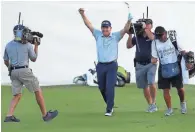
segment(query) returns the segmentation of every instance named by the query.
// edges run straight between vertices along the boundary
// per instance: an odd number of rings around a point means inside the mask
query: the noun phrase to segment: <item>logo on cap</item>
[[[101,25],[101,27],[111,27],[111,25],[110,21],[106,20],[104,20]]]

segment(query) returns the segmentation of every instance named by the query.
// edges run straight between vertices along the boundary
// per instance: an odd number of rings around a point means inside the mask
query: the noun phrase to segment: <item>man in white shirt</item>
[[[163,90],[164,98],[165,101],[167,106],[167,110],[165,114],[167,116],[168,116],[172,115],[173,111],[171,101],[170,90],[172,86],[177,88],[178,94],[180,99],[181,107],[181,113],[183,114],[187,113],[187,111],[184,93],[183,82],[182,77],[181,66],[178,60],[178,51],[183,54],[186,51],[182,51],[182,49],[178,46],[176,41],[172,42],[171,41],[167,36],[167,32],[163,27],[159,26],[160,27],[156,27],[155,32],[156,37],[154,41],[152,43],[152,58],[151,62],[154,64],[156,64],[159,59],[158,81],[158,87]],[[178,71],[179,71],[177,75],[171,76],[173,77],[167,78],[162,76],[162,67],[164,65],[170,64],[174,64],[174,63],[179,66]],[[173,70],[175,69],[170,69]]]

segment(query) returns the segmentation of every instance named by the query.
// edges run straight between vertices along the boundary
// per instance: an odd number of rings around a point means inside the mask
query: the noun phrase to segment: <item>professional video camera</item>
[[[24,37],[29,43],[34,44],[35,40],[38,44],[39,46],[41,39],[43,36],[43,34],[39,32],[32,31],[28,28],[26,27],[23,32],[24,32]]]
[[[39,46],[41,39],[43,36],[43,34],[39,32],[32,31],[27,27],[23,26],[23,21],[21,25],[20,22],[21,13],[20,11],[19,16],[18,25],[15,26],[13,30],[14,31],[15,39],[13,40],[26,44],[24,43],[28,42],[32,44],[34,44],[35,40],[38,44]]]
[[[129,30],[130,34],[142,35],[144,31],[143,27],[142,29],[143,25],[143,22],[147,24],[150,24],[148,23],[152,24],[153,23],[152,19],[149,19],[148,16],[148,6],[147,9],[147,18],[144,18],[144,12],[143,14],[143,18],[141,19],[139,19],[135,22],[137,23],[132,23],[130,29]]]

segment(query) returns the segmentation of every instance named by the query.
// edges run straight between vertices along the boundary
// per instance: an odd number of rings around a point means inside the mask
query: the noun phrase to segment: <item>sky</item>
[[[18,13],[22,12],[21,19],[24,20],[24,25],[35,31],[43,32],[44,36],[39,47],[39,53],[37,62],[31,62],[30,66],[42,85],[49,85],[68,84],[72,83],[74,77],[85,73],[90,68],[94,68],[94,61],[97,61],[95,40],[90,32],[84,24],[78,11],[79,8],[85,8],[87,16],[95,28],[100,29],[100,25],[103,20],[110,20],[112,24],[112,28],[113,32],[121,30],[124,27],[128,17],[128,10],[124,2],[2,2],[1,36],[1,55],[3,55],[5,46],[7,43],[13,39],[13,35],[12,28],[17,24],[18,18]],[[128,2],[130,5],[130,10],[134,18],[133,22],[142,17],[143,12],[146,12],[146,7],[149,6],[149,18],[153,18],[154,26],[153,30],[157,26],[163,26],[168,30],[176,30],[178,35],[178,42],[184,49],[195,51],[195,16],[194,18],[195,10],[195,2]],[[124,67],[126,70],[131,72],[132,78],[132,82],[135,82],[135,73],[133,65],[133,59],[135,55],[135,48],[130,49],[126,49],[126,42],[128,37],[126,34],[119,44],[119,54],[118,61],[119,65]],[[3,63],[3,59],[1,59],[1,82],[4,84],[10,83],[7,69]],[[188,82],[195,85],[195,77]]]

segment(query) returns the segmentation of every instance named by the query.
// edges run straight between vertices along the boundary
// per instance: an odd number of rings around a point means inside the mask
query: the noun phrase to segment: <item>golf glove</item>
[[[130,22],[133,18],[130,12],[128,15],[128,20],[130,20]]]

